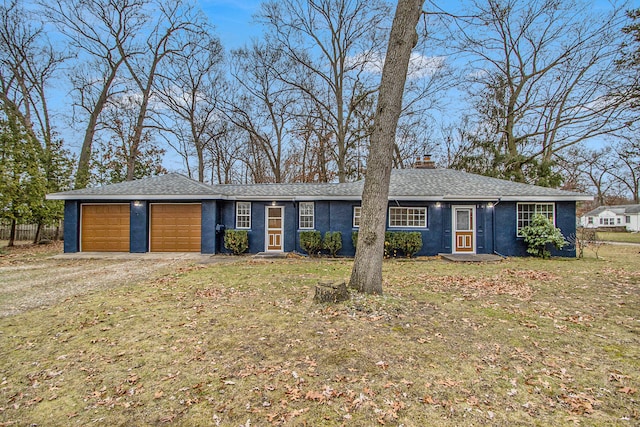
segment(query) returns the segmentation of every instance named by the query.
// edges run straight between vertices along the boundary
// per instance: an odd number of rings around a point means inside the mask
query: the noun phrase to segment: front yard
[[[597,234],[598,240],[601,241],[619,242],[628,243],[640,244],[640,233],[636,232],[635,233],[629,232],[614,232],[598,231]]]
[[[385,261],[385,296],[352,295],[351,301],[334,305],[317,305],[311,300],[317,281],[348,279],[351,260],[291,260],[259,261],[243,257],[236,262],[210,265],[182,264],[154,272],[145,280],[124,273],[119,280],[86,293],[70,292],[44,306],[0,317],[0,425],[321,425],[549,425],[630,426],[640,424],[640,249],[630,246],[603,246],[597,261],[587,249],[585,260],[509,259],[495,264],[455,264],[436,259]],[[36,257],[12,263],[25,266],[25,282],[43,259]],[[50,275],[70,266],[60,261],[47,267]],[[46,282],[28,292],[48,292]]]

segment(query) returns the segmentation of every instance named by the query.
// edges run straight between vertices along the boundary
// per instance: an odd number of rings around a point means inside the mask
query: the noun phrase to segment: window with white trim
[[[427,224],[427,207],[389,207],[389,227],[412,228],[426,228]]]
[[[594,225],[594,218],[592,217],[588,217],[588,224],[592,225],[593,223]]]
[[[631,216],[627,215],[625,218],[625,220],[626,224],[630,224],[631,222]]]
[[[555,203],[517,203],[517,235],[520,236],[520,230],[525,227],[530,225],[535,215],[543,215],[555,225]]]
[[[353,209],[353,227],[355,228],[359,228],[360,224],[361,212],[361,206],[354,206]]]
[[[614,221],[616,220],[613,218],[600,218],[600,225],[604,225],[607,226],[611,225],[611,226],[615,225]]]
[[[299,229],[314,229],[314,202],[299,202]]]
[[[251,229],[251,202],[236,202],[236,229]]]

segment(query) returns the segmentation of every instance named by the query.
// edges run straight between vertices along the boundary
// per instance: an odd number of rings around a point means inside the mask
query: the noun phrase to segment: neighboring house
[[[640,231],[640,204],[634,204],[632,205],[601,206],[587,213],[580,217],[580,226],[587,228],[602,228],[625,227],[627,231]]]
[[[304,230],[341,231],[343,244],[341,255],[353,256],[355,252],[351,234],[359,229],[363,181],[350,183],[219,185],[205,185],[177,173],[140,180],[52,194],[47,198],[65,201],[64,251],[183,252],[192,251],[210,254],[226,252],[222,238],[224,229],[244,229],[249,233],[249,252],[300,252],[299,232]],[[442,253],[496,253],[507,256],[526,256],[526,247],[518,231],[530,223],[535,213],[547,216],[568,236],[576,232],[576,201],[593,199],[588,195],[496,179],[449,169],[430,168],[393,170],[390,185],[387,229],[391,231],[419,231],[422,235],[423,246],[417,256],[430,256]],[[553,254],[564,256],[575,256],[575,247],[568,246]]]

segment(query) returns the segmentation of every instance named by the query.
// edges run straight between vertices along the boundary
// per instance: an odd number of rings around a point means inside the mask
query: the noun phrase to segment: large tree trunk
[[[361,292],[373,294],[382,294],[382,265],[384,250],[384,239],[390,179],[396,130],[402,106],[402,100],[411,52],[417,41],[416,26],[421,15],[423,0],[399,0],[391,30],[386,57],[382,74],[373,132],[371,138],[362,201],[362,212],[355,259],[350,281],[350,286]]]

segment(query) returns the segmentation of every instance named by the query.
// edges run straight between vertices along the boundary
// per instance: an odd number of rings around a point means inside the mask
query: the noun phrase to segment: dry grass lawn
[[[0,425],[63,425],[210,425],[233,426],[304,425],[506,426],[521,425],[585,426],[640,425],[640,255],[636,246],[604,246],[596,261],[587,250],[587,260],[509,259],[495,264],[455,264],[436,259],[385,261],[385,296],[352,295],[350,302],[323,306],[312,302],[314,285],[320,280],[348,279],[350,260],[289,260],[257,261],[244,257],[233,263],[183,266],[143,282],[124,281],[88,294],[72,296],[52,305],[0,318]],[[42,260],[36,257],[23,262],[36,264]]]

